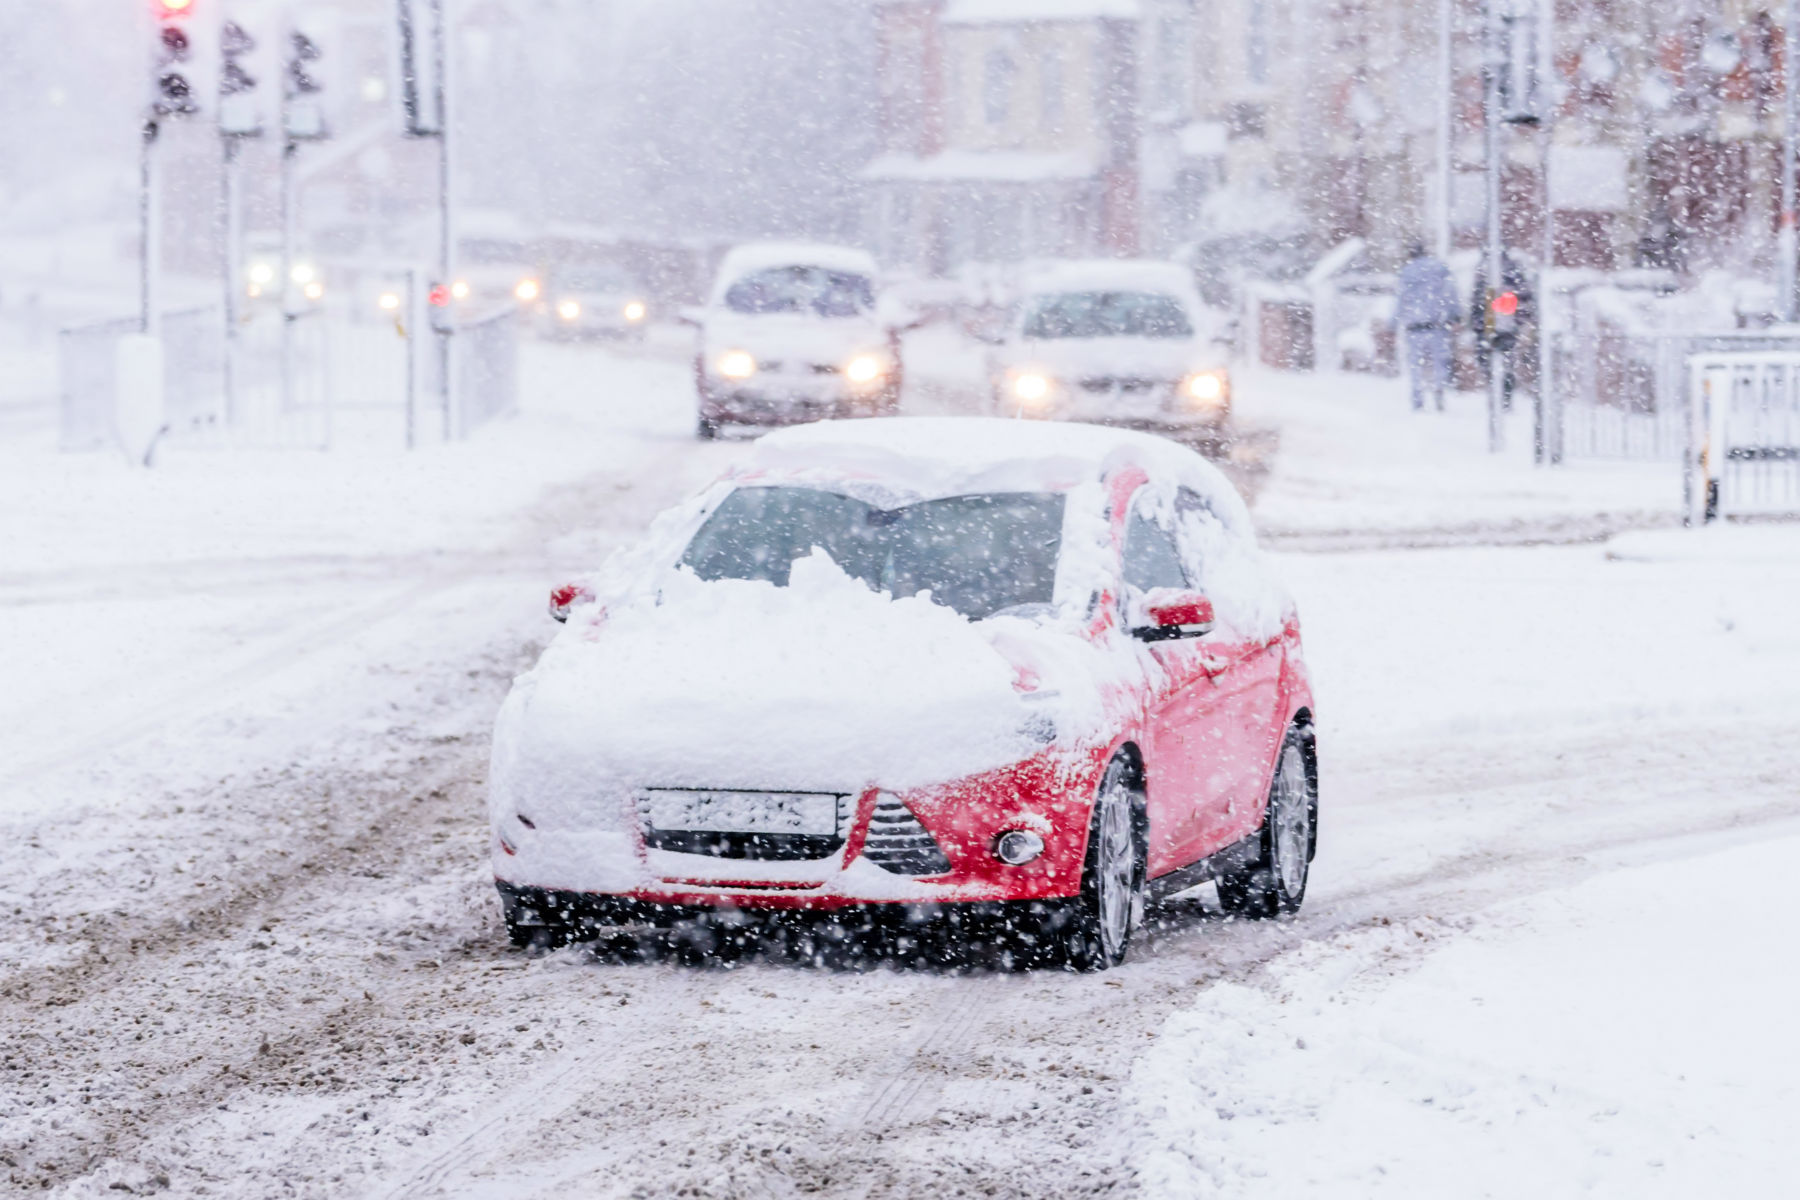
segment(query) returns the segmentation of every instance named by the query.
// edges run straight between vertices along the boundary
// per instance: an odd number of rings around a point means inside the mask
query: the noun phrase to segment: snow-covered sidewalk
[[[1485,395],[1450,392],[1447,412],[1410,412],[1405,380],[1346,374],[1295,375],[1251,368],[1239,374],[1237,419],[1246,426],[1277,428],[1281,443],[1269,479],[1256,500],[1256,515],[1264,533],[1287,545],[1443,544],[1464,541],[1544,541],[1599,536],[1613,529],[1672,523],[1680,510],[1681,480],[1677,462],[1572,462],[1556,467],[1533,466],[1530,397],[1521,397],[1506,421],[1506,447],[1498,454],[1488,453]]]

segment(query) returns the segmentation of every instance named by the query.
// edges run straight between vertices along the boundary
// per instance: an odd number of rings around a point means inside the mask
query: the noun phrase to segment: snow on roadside
[[[1791,617],[1800,598],[1800,525],[1633,532],[1603,547],[1479,548],[1282,557],[1298,597],[1320,706],[1324,834],[1307,907],[1290,928],[1304,942],[1262,968],[1206,987],[1135,1066],[1130,1099],[1139,1119],[1129,1152],[1146,1196],[1497,1196],[1777,1194],[1800,1168],[1787,1127],[1800,1107],[1800,1035],[1787,1015],[1800,973],[1785,878],[1800,842],[1785,729],[1800,715],[1800,642]],[[1594,754],[1665,763],[1627,789],[1591,772]],[[1458,875],[1455,864],[1497,864],[1522,855],[1541,870],[1482,883]],[[1405,882],[1417,877],[1440,899],[1409,903]]]
[[[1249,983],[1220,983],[1167,1024],[1156,1051],[1138,1063],[1131,1088],[1142,1122],[1133,1150],[1144,1194],[1152,1196],[1663,1196],[1783,1194],[1800,1170],[1790,1126],[1800,1107],[1800,1031],[1790,1017],[1800,980],[1786,878],[1800,846],[1800,831],[1686,860],[1631,867],[1488,911],[1467,934],[1430,919],[1380,926],[1305,945]]]
[[[1259,526],[1271,534],[1289,536],[1375,530],[1390,534],[1410,530],[1501,529],[1605,517],[1628,525],[1671,522],[1681,503],[1679,466],[1674,462],[1571,462],[1555,468],[1537,468],[1531,462],[1532,429],[1529,397],[1521,398],[1507,421],[1506,450],[1497,455],[1486,452],[1485,396],[1451,392],[1448,413],[1411,413],[1404,380],[1351,374],[1298,375],[1241,369],[1234,388],[1237,420],[1248,427],[1278,426],[1281,447],[1255,508]]]

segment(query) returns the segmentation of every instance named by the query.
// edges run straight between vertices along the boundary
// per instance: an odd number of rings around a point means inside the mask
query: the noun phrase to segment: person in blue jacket
[[[1403,337],[1411,384],[1412,407],[1416,412],[1424,409],[1426,393],[1430,391],[1438,411],[1445,410],[1444,394],[1449,381],[1454,329],[1460,320],[1461,308],[1452,274],[1444,262],[1428,253],[1422,243],[1414,242],[1410,249],[1409,260],[1399,273],[1397,288],[1396,322]]]

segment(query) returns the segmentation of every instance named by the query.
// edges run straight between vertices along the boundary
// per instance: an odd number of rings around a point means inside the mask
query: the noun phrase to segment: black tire
[[[1244,869],[1217,879],[1218,898],[1225,913],[1252,919],[1270,919],[1296,912],[1303,904],[1311,861],[1316,851],[1317,809],[1318,804],[1316,774],[1307,733],[1297,727],[1289,729],[1277,762],[1259,838],[1260,851],[1257,860]]]
[[[1147,834],[1144,798],[1131,762],[1121,756],[1110,763],[1097,792],[1084,864],[1080,895],[1065,903],[1059,915],[1060,959],[1075,971],[1099,971],[1122,964],[1128,953],[1131,935],[1142,914],[1147,872]]]
[[[697,437],[703,441],[709,441],[716,440],[719,434],[719,423],[702,415],[697,419]]]
[[[510,940],[514,946],[523,949],[542,952],[558,949],[568,945],[573,941],[568,929],[556,924],[520,924],[508,920],[507,925]]]

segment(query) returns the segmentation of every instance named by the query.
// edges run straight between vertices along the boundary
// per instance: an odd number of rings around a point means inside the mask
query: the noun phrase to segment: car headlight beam
[[[757,363],[753,356],[743,350],[731,350],[722,355],[717,364],[718,374],[731,379],[747,379],[757,372]]]
[[[1226,394],[1226,378],[1222,372],[1212,371],[1202,371],[1190,374],[1183,384],[1183,393],[1189,398],[1207,407],[1216,407],[1224,401]]]
[[[581,316],[582,308],[579,302],[572,299],[565,299],[558,304],[557,311],[559,317],[566,322],[573,322]]]
[[[642,301],[633,300],[626,303],[622,309],[622,314],[627,322],[634,323],[642,321],[647,314],[647,307]]]
[[[873,382],[885,374],[884,364],[874,355],[865,354],[853,357],[845,367],[845,376],[854,384],[865,384]]]
[[[1012,381],[1012,392],[1017,399],[1029,403],[1041,402],[1048,397],[1050,390],[1050,380],[1044,375],[1032,371],[1016,375]]]

